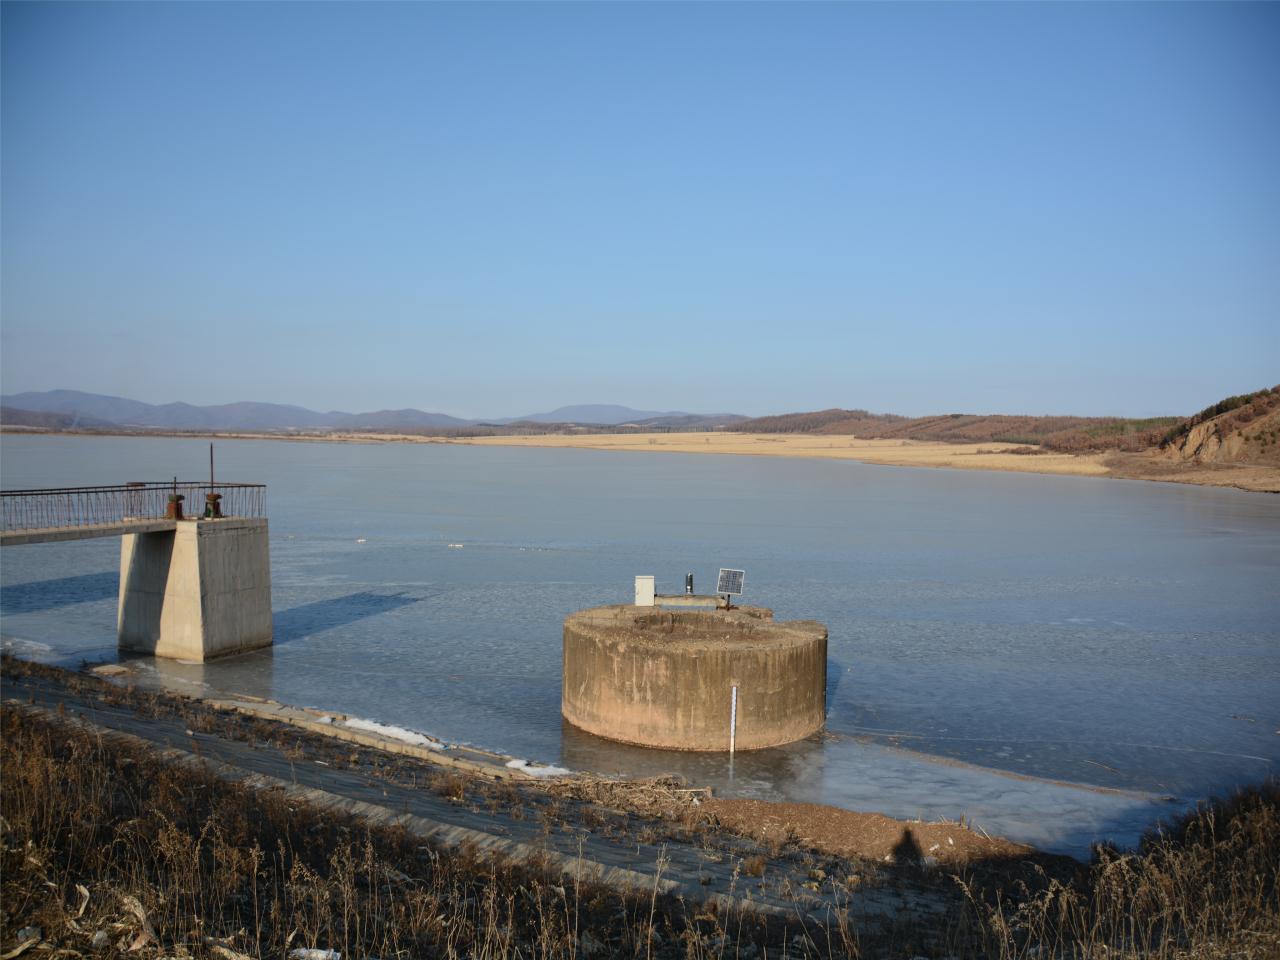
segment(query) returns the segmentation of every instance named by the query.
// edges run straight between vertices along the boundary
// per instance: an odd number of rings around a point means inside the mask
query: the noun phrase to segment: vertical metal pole
[[[736,743],[736,721],[737,709],[738,689],[737,685],[732,687],[731,702],[730,735],[730,746],[729,751],[732,758],[735,751]]]
[[[210,446],[210,492],[213,492],[214,480],[214,455],[213,444],[211,441]]]

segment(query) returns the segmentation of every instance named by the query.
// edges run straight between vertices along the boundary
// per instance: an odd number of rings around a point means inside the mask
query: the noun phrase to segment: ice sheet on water
[[[0,642],[0,648],[3,652],[17,657],[39,661],[49,659],[54,653],[54,648],[47,644],[15,637],[1,637]]]
[[[874,744],[845,742],[825,751],[819,770],[794,773],[782,792],[785,799],[823,802],[852,809],[874,811],[901,818],[963,820],[988,832],[1049,851],[1086,859],[1094,842],[1109,840],[1125,848],[1136,844],[1145,830],[1160,819],[1174,817],[1188,806],[1187,801],[1145,791],[1108,789],[1025,776]],[[724,795],[735,794],[734,784],[724,784]]]
[[[534,777],[553,777],[570,775],[571,770],[551,765],[535,765],[523,759],[512,759],[505,764],[509,768],[516,769]]]
[[[358,718],[349,718],[343,721],[343,725],[350,728],[374,733],[414,745],[426,747],[435,750],[441,750],[446,749],[445,744],[418,732],[392,725],[382,724],[375,721]]]

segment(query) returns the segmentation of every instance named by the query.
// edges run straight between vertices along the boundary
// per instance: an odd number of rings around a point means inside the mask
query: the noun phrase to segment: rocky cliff
[[[1190,420],[1162,446],[1162,455],[1171,460],[1205,463],[1251,463],[1280,464],[1280,388],[1252,394],[1241,404],[1223,412],[1207,416],[1213,408]]]

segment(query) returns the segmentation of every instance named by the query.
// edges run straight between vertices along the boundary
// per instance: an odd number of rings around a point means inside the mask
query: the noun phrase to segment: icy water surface
[[[146,662],[172,680],[333,709],[572,768],[644,773],[674,770],[731,794],[826,802],[902,816],[967,817],[1010,836],[1078,854],[1096,837],[1130,842],[1141,828],[1185,802],[1274,773],[1280,760],[1280,497],[1138,481],[899,468],[810,460],[423,445],[224,441],[216,444],[220,476],[268,483],[276,641],[273,649],[203,666]],[[688,570],[706,590],[720,565],[747,569],[745,601],[773,607],[778,618],[820,618],[830,628],[827,738],[728,759],[624,748],[563,727],[559,714],[561,620],[575,608],[629,600],[634,574],[655,573],[660,589],[678,593]],[[8,647],[61,662],[113,658],[119,541],[103,540],[10,548],[0,558],[0,627]],[[207,443],[189,440],[5,436],[0,476],[5,489],[200,476],[207,468]],[[1117,792],[1082,790],[1045,781],[1097,785]]]

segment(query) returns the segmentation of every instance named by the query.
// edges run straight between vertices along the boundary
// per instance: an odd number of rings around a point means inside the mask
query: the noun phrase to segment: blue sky
[[[350,410],[411,406],[469,416],[513,415],[579,402],[756,414],[839,406],[898,412],[1183,414],[1230,394],[1280,382],[1280,6],[1273,4],[94,4],[5,2],[2,9],[2,390],[70,387],[154,402],[264,400]]]

